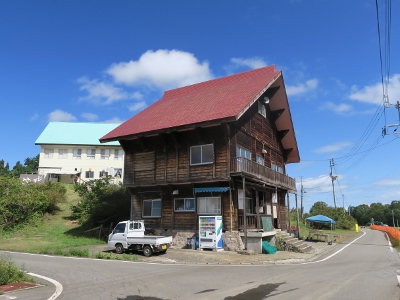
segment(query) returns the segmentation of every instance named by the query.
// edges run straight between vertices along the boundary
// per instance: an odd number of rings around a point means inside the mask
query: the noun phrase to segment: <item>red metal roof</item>
[[[276,70],[275,65],[270,66],[236,74],[200,83],[171,90],[165,92],[162,98],[125,122],[101,138],[100,142],[122,139],[129,136],[148,133],[188,125],[229,118],[238,117],[248,104],[252,102],[281,72]]]

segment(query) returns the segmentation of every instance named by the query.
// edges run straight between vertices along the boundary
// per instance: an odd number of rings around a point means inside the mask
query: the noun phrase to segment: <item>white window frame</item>
[[[213,144],[206,144],[202,145],[192,146],[190,148],[190,164],[191,166],[198,165],[213,164],[214,162],[214,148]],[[193,154],[192,156],[193,151],[197,150],[200,149],[200,162],[193,162]],[[206,160],[206,155],[204,154],[205,152],[208,148],[211,148],[212,154],[212,159],[210,160]]]
[[[271,165],[271,169],[275,171],[277,171],[277,164],[272,162]]]
[[[221,197],[197,197],[196,201],[197,203],[197,213],[203,215],[221,215],[222,210],[221,209]],[[216,201],[219,203],[213,204],[211,203],[211,201]],[[210,205],[214,205],[213,209]]]
[[[85,178],[94,178],[94,171],[86,171],[85,174]]]
[[[80,160],[82,155],[82,149],[78,148],[74,148],[76,149],[73,149],[73,159]]]
[[[114,160],[123,160],[123,150],[121,149],[115,149],[114,152]]]
[[[58,149],[58,159],[67,159],[68,157],[68,149]]]
[[[101,149],[101,160],[109,160],[110,152],[110,150],[108,149]]]
[[[145,218],[161,218],[162,212],[162,202],[160,198],[156,199],[145,199],[143,200],[142,209],[142,217]],[[151,215],[146,215],[144,214],[145,206],[145,202],[151,202]],[[159,202],[160,203],[159,214],[156,214],[157,211],[153,211],[154,209],[158,210],[158,208],[154,208],[154,204],[157,202]]]
[[[251,151],[246,149],[239,146],[237,146],[236,149],[236,153],[237,157],[243,157],[247,159],[251,160]]]
[[[174,211],[177,212],[195,212],[195,199],[193,198],[175,198],[174,201]],[[193,205],[193,206],[191,205],[192,203]],[[183,204],[180,204],[181,203]]]
[[[94,160],[95,158],[96,153],[96,149],[88,148],[90,149],[87,149],[86,153],[87,157],[86,159],[90,160]]]
[[[264,104],[262,102],[258,101],[258,113],[262,115],[265,119],[266,117],[266,108]]]
[[[256,155],[256,162],[259,164],[264,166],[264,158],[262,156]]]
[[[54,149],[48,148],[44,148],[44,158],[47,159],[52,159],[53,157]]]

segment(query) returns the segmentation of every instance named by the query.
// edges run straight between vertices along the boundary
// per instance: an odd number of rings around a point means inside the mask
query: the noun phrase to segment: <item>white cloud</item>
[[[112,104],[117,101],[128,99],[139,99],[142,97],[142,93],[137,92],[130,94],[124,91],[122,88],[116,87],[112,84],[104,81],[99,81],[96,79],[91,80],[86,77],[82,77],[78,79],[78,83],[82,84],[80,88],[81,91],[87,91],[88,95],[80,100],[90,100],[96,102],[101,102],[106,105]]]
[[[125,121],[123,120],[122,120],[117,117],[104,121],[104,123],[122,123]]]
[[[238,66],[243,66],[248,67],[252,69],[260,68],[266,66],[267,64],[262,58],[258,57],[255,57],[251,58],[231,58],[231,63]]]
[[[342,114],[346,112],[348,112],[352,110],[352,106],[347,104],[341,103],[343,104],[337,104],[328,101],[321,106],[321,109],[326,110],[331,110],[337,113]]]
[[[360,89],[359,90],[357,86],[353,86],[351,94],[349,95],[349,99],[366,103],[377,104],[381,104],[383,97],[383,91],[381,82],[375,84],[370,86],[366,86]],[[400,74],[395,74],[390,78],[388,87],[388,91],[389,101],[393,103],[400,99]]]
[[[76,117],[69,113],[58,109],[48,114],[48,121],[51,122],[65,122],[76,121],[77,119]]]
[[[169,89],[188,85],[208,80],[213,78],[209,66],[208,62],[199,63],[196,57],[191,53],[175,50],[160,50],[154,51],[150,50],[142,54],[138,61],[121,62],[114,64],[106,71],[113,78],[115,82],[128,85],[144,85],[150,87],[154,87],[162,89]]]
[[[317,153],[329,153],[338,151],[348,147],[352,145],[352,143],[348,142],[338,142],[331,145],[324,146],[319,148],[314,151]]]
[[[141,110],[147,106],[146,103],[147,102],[141,101],[143,102],[139,102],[132,104],[134,105],[132,105],[127,108],[131,111],[137,111]]]
[[[309,79],[311,80],[307,80],[305,83],[299,84],[294,86],[286,85],[286,91],[288,96],[295,96],[303,94],[316,89],[318,85],[318,80],[316,79]]]
[[[38,119],[39,115],[38,114],[34,114],[30,119],[30,121],[34,121]]]
[[[87,120],[90,121],[96,121],[98,119],[98,115],[91,113],[85,113],[81,114],[81,116],[82,117]]]
[[[387,180],[382,180],[374,183],[375,185],[388,186],[394,186],[398,187],[400,184],[400,180],[390,179],[385,179]]]

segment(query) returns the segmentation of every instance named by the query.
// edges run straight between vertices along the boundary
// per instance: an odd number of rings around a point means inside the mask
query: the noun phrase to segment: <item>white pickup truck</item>
[[[113,231],[109,234],[108,241],[108,247],[115,249],[116,253],[120,254],[127,250],[138,250],[143,251],[144,255],[148,257],[157,252],[165,253],[172,243],[172,236],[164,237],[166,236],[154,236],[150,235],[144,236],[145,228],[143,220],[137,220],[135,221],[124,221],[117,224]]]

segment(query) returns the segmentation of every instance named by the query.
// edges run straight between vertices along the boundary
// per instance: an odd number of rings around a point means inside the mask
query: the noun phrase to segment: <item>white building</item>
[[[83,180],[97,179],[103,176],[110,175],[114,177],[118,181],[122,180],[123,173],[124,155],[122,148],[118,142],[99,143],[100,138],[121,124],[101,123],[56,122],[50,122],[38,138],[34,144],[41,146],[38,173],[45,176],[45,180],[57,181],[67,183],[72,183]]]

